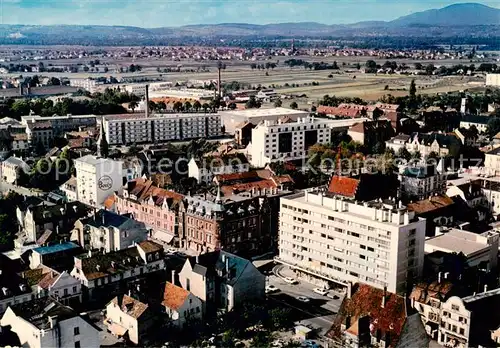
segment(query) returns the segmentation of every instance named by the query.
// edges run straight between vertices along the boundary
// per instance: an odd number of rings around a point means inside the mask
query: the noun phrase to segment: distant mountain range
[[[173,44],[183,40],[201,42],[215,39],[276,38],[305,38],[343,38],[397,37],[404,38],[421,37],[432,38],[467,37],[496,38],[500,36],[500,10],[477,3],[462,3],[411,14],[388,22],[378,21],[369,21],[343,25],[329,25],[312,22],[268,24],[262,25],[239,23],[227,23],[211,25],[190,25],[179,27],[169,27],[149,29],[129,26],[61,25],[40,26],[36,25],[0,25],[0,43],[21,44],[125,44]]]

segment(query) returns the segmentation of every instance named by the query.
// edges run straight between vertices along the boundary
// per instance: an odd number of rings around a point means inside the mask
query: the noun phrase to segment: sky
[[[391,20],[414,12],[443,7],[455,3],[472,1],[450,0],[342,0],[179,0],[0,0],[0,24],[31,24],[42,25],[65,24],[98,25],[118,25],[137,26],[145,28],[179,26],[192,24],[239,23],[262,24],[292,22],[318,22],[326,24],[341,24],[372,20]],[[481,3],[490,6],[500,8],[500,0],[489,0]]]

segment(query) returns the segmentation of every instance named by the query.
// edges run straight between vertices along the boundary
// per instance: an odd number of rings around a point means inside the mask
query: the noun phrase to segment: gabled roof
[[[343,301],[332,326],[327,336],[334,339],[340,339],[342,334],[341,325],[349,322],[347,329],[345,330],[358,334],[358,320],[365,318],[370,322],[367,329],[371,335],[376,336],[378,331],[387,341],[386,346],[395,347],[399,340],[407,316],[406,309],[405,298],[389,292],[385,293],[386,302],[382,309],[382,302],[384,295],[384,290],[378,289],[365,284],[358,283],[352,287],[354,292],[349,300],[346,295]]]
[[[163,300],[162,305],[176,311],[181,307],[189,296],[190,292],[184,289],[169,282],[166,282],[165,287]]]
[[[140,248],[147,254],[157,252],[163,251],[163,247],[159,244],[149,240],[147,240],[139,243],[138,246]]]
[[[154,203],[158,206],[162,205],[165,200],[172,201],[172,204],[177,204],[183,199],[183,195],[175,192],[164,189],[154,186],[152,181],[142,178],[138,178],[127,183],[124,188],[128,193],[130,195],[137,197],[137,201],[141,203],[146,202],[152,196]]]
[[[428,213],[429,212],[450,206],[454,204],[454,201],[449,197],[445,195],[436,195],[438,196],[433,196],[428,199],[426,199],[419,201],[407,204],[407,209],[414,211],[418,214]]]
[[[188,258],[187,262],[190,262],[194,272],[204,275],[208,273],[213,274],[220,274],[220,277],[224,280],[226,284],[233,285],[236,283],[248,266],[254,267],[249,260],[224,251],[215,251],[198,256],[198,262],[196,261],[196,257],[192,257]],[[226,272],[226,261],[229,272]]]
[[[122,312],[129,315],[135,319],[139,319],[148,309],[148,305],[127,295],[121,295],[112,299],[111,302],[112,303],[120,308]]]
[[[341,176],[333,176],[330,181],[328,188],[328,192],[333,194],[352,198],[355,196],[360,180],[354,178]]]

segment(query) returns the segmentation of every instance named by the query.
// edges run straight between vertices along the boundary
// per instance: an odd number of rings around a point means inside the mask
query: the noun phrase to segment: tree
[[[409,95],[408,106],[410,110],[416,110],[418,105],[417,106],[416,89],[417,91],[415,81],[416,80],[412,79],[409,90]]]
[[[418,151],[414,152],[412,155],[412,159],[416,160],[420,160],[422,157],[421,153]]]
[[[210,107],[211,106],[207,103],[203,103],[202,107],[205,113],[207,112]]]
[[[373,153],[378,154],[383,154],[385,150],[385,143],[380,141],[376,143],[373,148]]]
[[[135,100],[131,101],[129,104],[129,107],[132,111],[133,113],[138,106],[139,106],[137,102],[138,101],[133,101]]]
[[[201,108],[201,103],[197,100],[193,103],[193,107],[196,112],[198,112]]]
[[[183,104],[179,101],[178,101],[173,104],[173,110],[177,112],[178,112],[182,111],[183,107]]]
[[[192,108],[192,104],[188,101],[187,100],[184,104],[184,110],[186,111],[190,111]]]
[[[378,120],[382,115],[383,117],[384,112],[380,109],[378,107],[376,108],[375,108],[373,112],[373,116],[372,116],[374,120]]]
[[[487,132],[490,137],[491,137],[495,136],[499,131],[500,133],[500,117],[492,117],[488,120],[487,127]]]
[[[281,99],[276,99],[274,103],[274,107],[280,107],[282,106],[282,102]]]
[[[403,147],[399,149],[397,155],[398,158],[403,159],[408,162],[411,158],[412,156],[410,152],[404,147]]]
[[[368,73],[372,73],[376,72],[377,68],[377,65],[375,61],[373,60],[368,60],[365,65],[367,74]]]
[[[235,110],[237,107],[237,105],[233,102],[234,103],[230,103],[228,106],[229,109],[231,110]]]
[[[295,109],[299,108],[298,107],[298,105],[295,101],[290,104],[290,108]]]
[[[255,96],[251,95],[249,99],[246,104],[246,108],[248,109],[253,108],[260,108],[261,104],[260,102],[256,100]]]
[[[290,318],[291,314],[291,310],[288,308],[284,308],[276,307],[278,308],[271,309],[269,312],[269,318],[271,326],[271,329],[285,329],[289,327],[291,323]]]

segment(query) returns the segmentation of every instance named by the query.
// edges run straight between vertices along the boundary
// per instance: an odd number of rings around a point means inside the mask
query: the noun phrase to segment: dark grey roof
[[[84,220],[84,224],[87,224],[97,228],[102,227],[107,227],[111,226],[117,228],[118,228],[130,220],[130,218],[126,216],[117,214],[106,210],[100,209],[102,210],[97,211],[94,216]]]

